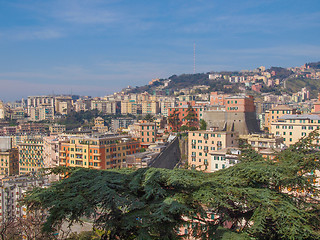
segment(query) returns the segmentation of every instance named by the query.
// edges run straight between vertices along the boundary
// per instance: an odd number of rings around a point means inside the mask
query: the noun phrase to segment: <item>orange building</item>
[[[255,109],[254,100],[253,96],[245,96],[240,95],[238,96],[226,97],[225,100],[226,112],[255,112]]]
[[[220,106],[225,105],[225,98],[230,96],[231,95],[224,94],[220,94],[217,92],[211,92],[210,97],[210,105],[218,105]]]
[[[178,121],[178,129],[180,129],[180,127],[184,125],[188,125],[189,120],[186,118],[188,115],[188,113],[189,105],[183,105],[181,106],[168,108],[168,115],[169,117],[173,115],[175,115]],[[192,125],[196,127],[200,126],[199,125],[199,122],[203,115],[203,113],[204,107],[200,106],[194,106],[193,105],[192,110],[195,116],[196,120]],[[168,129],[169,131],[173,131],[174,130],[172,125],[169,120],[168,125]]]
[[[61,142],[60,149],[60,159],[59,161],[61,166],[80,167],[98,169],[120,168],[125,160],[126,155],[135,153],[140,150],[140,145],[138,141],[132,140],[130,136],[112,135],[108,135],[101,137],[70,137],[68,141]]]

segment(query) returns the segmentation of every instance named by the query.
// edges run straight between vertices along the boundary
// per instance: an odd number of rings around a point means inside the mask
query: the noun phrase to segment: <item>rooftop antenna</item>
[[[194,62],[193,72],[195,75],[196,69],[196,62],[195,49],[196,45],[195,47],[195,43],[194,42],[193,49],[193,56],[194,54],[193,58]]]

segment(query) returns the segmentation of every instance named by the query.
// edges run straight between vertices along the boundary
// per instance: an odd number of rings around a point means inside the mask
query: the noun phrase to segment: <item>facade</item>
[[[30,113],[30,120],[33,121],[51,120],[55,119],[54,118],[54,107],[49,104],[43,104],[40,106],[27,108]]]
[[[65,115],[71,112],[73,105],[73,101],[71,96],[56,96],[55,99],[55,112],[61,114],[61,115]]]
[[[120,113],[120,102],[118,101],[110,101],[103,99],[93,99],[91,102],[91,110],[97,109],[100,112],[108,114],[116,114]]]
[[[65,132],[66,130],[66,126],[64,125],[54,124],[50,126],[49,125],[49,130],[50,134],[60,134]]]
[[[160,104],[160,111],[162,116],[167,117],[168,117],[168,109],[171,108],[175,106],[175,102],[173,99],[172,101],[164,100],[165,101],[161,101]]]
[[[1,162],[0,169],[0,175],[8,176],[9,175],[14,175],[19,173],[18,162],[19,161],[18,150],[17,148],[12,148],[12,141],[10,137],[0,137],[0,164]]]
[[[108,127],[104,125],[104,119],[100,117],[96,117],[98,118],[95,118],[94,123],[94,127],[93,125],[92,129],[98,131],[100,133],[104,133],[108,131]]]
[[[121,167],[123,162],[125,162],[125,156],[136,152],[140,150],[140,145],[138,141],[132,140],[129,136],[113,135],[105,135],[107,136],[95,137],[71,137],[66,141],[61,142],[60,147],[60,165],[64,166],[79,167],[98,169],[119,168]]]
[[[116,132],[118,130],[123,128],[124,129],[128,128],[128,126],[133,124],[137,121],[135,119],[129,118],[115,118],[117,119],[112,119],[111,122],[111,130],[112,132]]]
[[[27,112],[30,117],[31,115],[31,109],[37,109],[37,108],[42,106],[46,106],[53,111],[52,113],[54,116],[54,106],[55,108],[54,101],[54,97],[52,96],[29,96],[27,100]],[[35,114],[34,112],[33,114]]]
[[[1,179],[0,194],[0,218],[3,222],[15,219],[26,218],[28,213],[26,208],[23,204],[22,206],[19,201],[24,197],[25,193],[35,187],[43,187],[46,183],[46,179],[41,179],[33,177],[23,176],[18,177],[10,177]]]
[[[19,174],[26,174],[32,172],[36,172],[40,170],[40,169],[44,167],[43,150],[43,140],[41,139],[26,139],[24,142],[18,145],[19,155]]]
[[[271,123],[275,122],[279,118],[285,115],[289,115],[296,114],[296,109],[285,105],[279,105],[265,112],[265,127],[270,133],[271,127]]]
[[[187,125],[193,126],[197,128],[199,126],[199,122],[203,115],[204,107],[200,106],[192,106],[191,110],[194,115],[194,120],[192,124],[188,118],[188,114],[190,110],[190,105],[180,105],[182,106],[174,107],[170,107],[168,111],[168,115],[170,119],[170,117],[175,115],[178,121],[178,129],[180,129],[180,127],[184,125],[189,126]],[[168,124],[168,130],[170,131],[174,131],[175,126],[172,125],[169,119]]]
[[[241,151],[235,148],[224,148],[210,153],[211,157],[210,161],[210,167],[212,167],[208,169],[208,171],[213,172],[230,167],[238,163],[239,162],[238,157],[241,153]]]
[[[217,95],[211,95],[212,98],[215,97],[217,98],[211,100],[220,103],[224,102],[224,105],[214,106],[207,110],[203,114],[203,118],[207,124],[207,128],[216,129],[222,131],[234,131],[239,132],[240,135],[246,135],[252,133],[256,133],[260,132],[260,129],[256,115],[254,100],[252,96],[242,95],[233,96]]]
[[[130,126],[130,134],[135,138],[139,140],[141,144],[141,147],[146,148],[147,148],[151,145],[150,144],[154,143],[156,139],[157,131],[156,123],[154,122],[150,122],[143,120],[140,121]]]
[[[285,145],[289,146],[299,141],[300,138],[308,136],[311,132],[315,130],[320,129],[320,116],[316,115],[309,115],[285,115],[281,117],[275,122],[271,123],[271,133],[275,135],[275,136],[279,136],[283,137],[283,141]]]
[[[142,108],[141,104],[136,101],[137,100],[122,100],[121,103],[121,114],[125,115],[128,114],[132,114],[136,115],[137,114],[141,114],[142,110]]]
[[[44,133],[46,132],[46,128],[44,124],[40,123],[25,123],[17,126],[17,131],[18,133],[30,135],[31,134],[39,134]]]
[[[241,136],[241,139],[243,139],[257,151],[259,152],[260,150],[265,149],[282,149],[283,147],[283,137],[277,136],[275,136],[271,134],[253,134],[251,135]]]
[[[154,115],[159,113],[160,112],[159,103],[158,101],[152,100],[144,100],[146,101],[142,101],[141,106],[142,104],[142,114],[149,114]]]
[[[45,136],[47,137],[43,137],[43,163],[45,168],[53,168],[59,166],[59,161],[60,151],[59,153],[60,147],[60,141],[66,140],[66,137],[52,136]],[[59,176],[52,174],[48,176],[49,183],[50,182],[59,180]]]
[[[202,170],[210,172],[212,168],[211,163],[211,159],[210,154],[211,152],[219,150],[230,147],[238,147],[238,133],[229,131],[228,132],[224,131],[212,131],[204,130],[202,131],[196,131],[188,132],[188,165],[198,170]]]
[[[3,103],[0,99],[0,119],[4,119],[5,117],[5,108]]]

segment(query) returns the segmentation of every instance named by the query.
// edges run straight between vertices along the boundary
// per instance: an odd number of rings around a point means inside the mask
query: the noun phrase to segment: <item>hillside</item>
[[[306,66],[314,69],[320,69],[320,61],[318,62],[307,63]]]
[[[301,90],[301,88],[302,88],[306,87],[310,92],[310,96],[311,98],[315,98],[317,97],[319,92],[320,92],[320,82],[318,79],[302,78],[289,78],[286,82],[286,89],[291,93],[295,93]]]
[[[167,91],[169,93],[173,93],[173,91],[179,90],[185,88],[192,88],[193,86],[206,85],[211,87],[208,91],[222,91],[230,93],[234,93],[239,91],[237,84],[231,84],[228,80],[222,79],[213,80],[209,80],[208,75],[210,74],[200,73],[195,74],[191,74],[173,75],[166,79],[160,79],[159,82],[156,82],[151,85],[147,85],[135,88],[130,91],[130,93],[136,93],[147,92],[151,93],[156,90],[160,88]],[[171,80],[168,86],[164,88],[164,81]],[[232,88],[225,89],[224,86],[227,85],[232,85]]]

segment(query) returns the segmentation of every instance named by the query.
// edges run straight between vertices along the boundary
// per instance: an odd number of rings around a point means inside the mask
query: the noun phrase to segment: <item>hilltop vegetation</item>
[[[302,78],[298,78],[294,77],[287,80],[286,81],[286,90],[290,93],[294,93],[300,91],[302,88],[307,87],[307,88],[310,92],[310,96],[311,98],[315,98],[317,97],[320,90],[320,82],[318,79]]]

